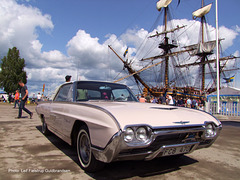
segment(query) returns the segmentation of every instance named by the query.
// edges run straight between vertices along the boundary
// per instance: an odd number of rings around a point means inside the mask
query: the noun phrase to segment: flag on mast
[[[44,93],[45,88],[45,84],[44,82],[42,92]]]
[[[235,74],[234,76],[227,78],[223,78],[226,82],[224,83],[228,83],[233,82],[233,81],[235,77]]]
[[[128,46],[123,55],[125,57],[127,55],[128,51]]]

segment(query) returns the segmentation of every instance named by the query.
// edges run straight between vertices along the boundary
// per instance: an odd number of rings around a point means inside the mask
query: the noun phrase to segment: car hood
[[[88,103],[103,108],[111,113],[115,117],[119,124],[122,129],[126,126],[129,125],[143,124],[148,125],[154,128],[159,127],[163,127],[189,125],[200,125],[204,124],[204,122],[208,121],[212,121],[218,126],[222,123],[209,114],[203,111],[196,110],[188,108],[183,108],[181,107],[164,105],[148,103],[130,102],[90,102]]]

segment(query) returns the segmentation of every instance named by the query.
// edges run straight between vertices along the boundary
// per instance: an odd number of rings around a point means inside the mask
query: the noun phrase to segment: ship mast
[[[205,42],[204,26],[206,25],[206,20],[205,15],[210,11],[212,4],[210,4],[206,6],[204,6],[204,0],[202,0],[202,7],[192,13],[194,19],[199,18],[201,18],[201,25],[200,29],[201,33],[201,38],[199,43],[197,44],[185,47],[186,48],[196,49],[193,51],[193,55],[200,57],[200,62],[190,63],[192,64],[179,65],[176,67],[188,67],[192,65],[200,65],[201,71],[201,77],[202,75],[201,82],[201,91],[204,92],[205,90],[205,74],[206,64],[208,64],[216,61],[208,60],[207,57],[212,54],[213,54],[213,50],[215,47],[215,42],[213,41],[209,41]]]
[[[199,18],[201,18],[201,38],[199,43],[194,45],[191,45],[184,48],[189,49],[196,49],[191,53],[194,55],[196,55],[200,57],[200,62],[196,62],[187,64],[179,65],[176,67],[187,67],[191,66],[200,65],[201,71],[201,77],[202,75],[201,82],[201,89],[203,93],[205,90],[205,77],[206,71],[205,73],[206,65],[206,64],[215,63],[216,61],[216,59],[214,59],[208,60],[208,56],[213,54],[213,50],[215,47],[222,39],[218,39],[214,41],[207,41],[205,42],[204,26],[206,26],[206,20],[205,15],[210,11],[212,4],[211,4],[204,6],[204,0],[202,0],[202,7],[192,13],[194,19]],[[219,58],[219,61],[224,61],[239,58],[239,57],[230,56],[228,57]],[[217,45],[217,49],[218,51],[218,47]]]
[[[179,47],[175,45],[170,43],[169,44],[169,39],[167,35],[168,33],[172,33],[180,29],[186,27],[184,26],[180,26],[182,27],[177,26],[176,28],[169,30],[167,30],[168,16],[168,5],[173,1],[171,0],[159,0],[157,3],[157,8],[159,12],[163,7],[164,11],[164,31],[160,33],[158,33],[158,32],[154,35],[149,36],[149,38],[157,37],[164,34],[164,38],[162,43],[160,43],[158,47],[163,50],[163,54],[156,56],[143,59],[141,61],[149,60],[153,60],[152,61],[156,59],[163,58],[164,60],[147,67],[142,69],[138,71],[133,70],[130,65],[130,64],[123,60],[109,45],[109,47],[119,58],[124,64],[124,67],[126,67],[129,73],[129,75],[120,79],[114,82],[117,82],[130,76],[134,76],[135,80],[140,82],[150,93],[154,95],[158,95],[165,92],[158,92],[152,89],[142,80],[138,74],[140,72],[152,67],[163,63],[165,68],[164,73],[164,89],[168,89],[169,87],[169,58],[170,56],[174,56],[180,53],[187,52],[192,50],[187,50],[176,52],[171,52],[171,49]]]
[[[166,56],[165,59],[165,75],[164,79],[165,83],[165,87],[168,88],[169,86],[169,81],[168,77],[169,73],[169,67],[168,69],[169,63],[169,56]],[[168,7],[164,8],[164,16],[165,18],[164,17],[165,24],[164,31],[167,31],[167,13]],[[166,33],[165,35],[165,41],[164,43],[166,47],[168,45],[168,38]],[[168,53],[168,49],[166,48],[164,50],[164,54],[167,54]]]
[[[161,1],[161,0],[157,2],[157,7],[158,11],[161,11],[162,8],[164,8],[164,31],[160,33],[156,32],[158,33],[154,35],[151,35],[149,38],[157,37],[163,34],[164,35],[164,39],[163,43],[160,43],[158,47],[163,50],[163,54],[159,56],[152,57],[144,59],[141,60],[143,61],[148,60],[152,60],[160,58],[164,58],[164,63],[165,67],[164,72],[164,86],[167,90],[169,87],[169,56],[171,56],[173,55],[170,55],[171,51],[171,49],[179,47],[177,46],[169,43],[169,39],[167,35],[169,33],[173,33],[173,32],[182,28],[186,26],[178,27],[176,28],[171,30],[167,30],[168,16],[167,17],[169,9],[168,6],[172,1],[173,0],[165,0]]]
[[[173,30],[167,31],[167,23],[168,5],[172,2],[170,1],[166,1],[166,4],[161,4],[161,1],[157,2],[162,5],[158,5],[157,3],[157,7],[160,12],[161,8],[164,8],[164,32],[160,34],[164,34],[164,42],[159,44],[159,48],[163,50],[163,56],[165,56],[165,65],[164,82],[165,88],[169,88],[169,56],[166,55],[169,54],[171,49],[174,48],[178,47],[174,45],[169,43],[169,37],[168,39],[167,34],[170,32],[174,32],[174,30],[177,30],[183,27],[177,27],[177,28]],[[159,34],[151,36],[150,37],[150,38],[159,35]]]
[[[130,64],[123,60],[109,44],[108,46],[114,53],[123,63],[125,68],[127,68],[128,72],[131,74],[132,74],[136,81],[137,83],[138,81],[146,88],[147,88],[148,91],[152,94],[154,93],[152,89],[144,82],[138,74],[139,73],[135,71],[130,65]],[[113,82],[117,82],[119,81],[115,81]]]

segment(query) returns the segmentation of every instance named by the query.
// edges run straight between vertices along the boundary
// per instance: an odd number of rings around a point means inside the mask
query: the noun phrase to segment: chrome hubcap
[[[79,150],[81,152],[79,152],[83,163],[86,164],[89,162],[90,156],[90,144],[88,136],[86,134],[82,134],[80,139],[79,142],[80,145]]]

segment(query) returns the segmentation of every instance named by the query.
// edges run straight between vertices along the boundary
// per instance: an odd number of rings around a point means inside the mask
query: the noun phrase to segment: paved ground
[[[35,112],[35,106],[31,105],[26,106],[35,113],[32,120],[26,114],[22,114],[27,118],[19,119],[15,119],[19,110],[12,108],[12,105],[0,103],[0,179],[4,180],[19,179],[29,180],[36,179],[82,179],[86,180],[93,179],[146,179],[150,180],[161,179],[185,179],[210,179],[218,180],[235,179],[240,179],[240,118],[231,118],[221,117],[223,125],[223,129],[221,134],[213,146],[207,149],[203,149],[196,151],[191,154],[184,156],[179,159],[168,158],[158,159],[146,162],[142,161],[132,162],[134,161],[116,162],[107,165],[104,170],[94,174],[87,174],[79,167],[77,157],[75,152],[70,146],[54,135],[47,137],[41,133],[41,122]]]

